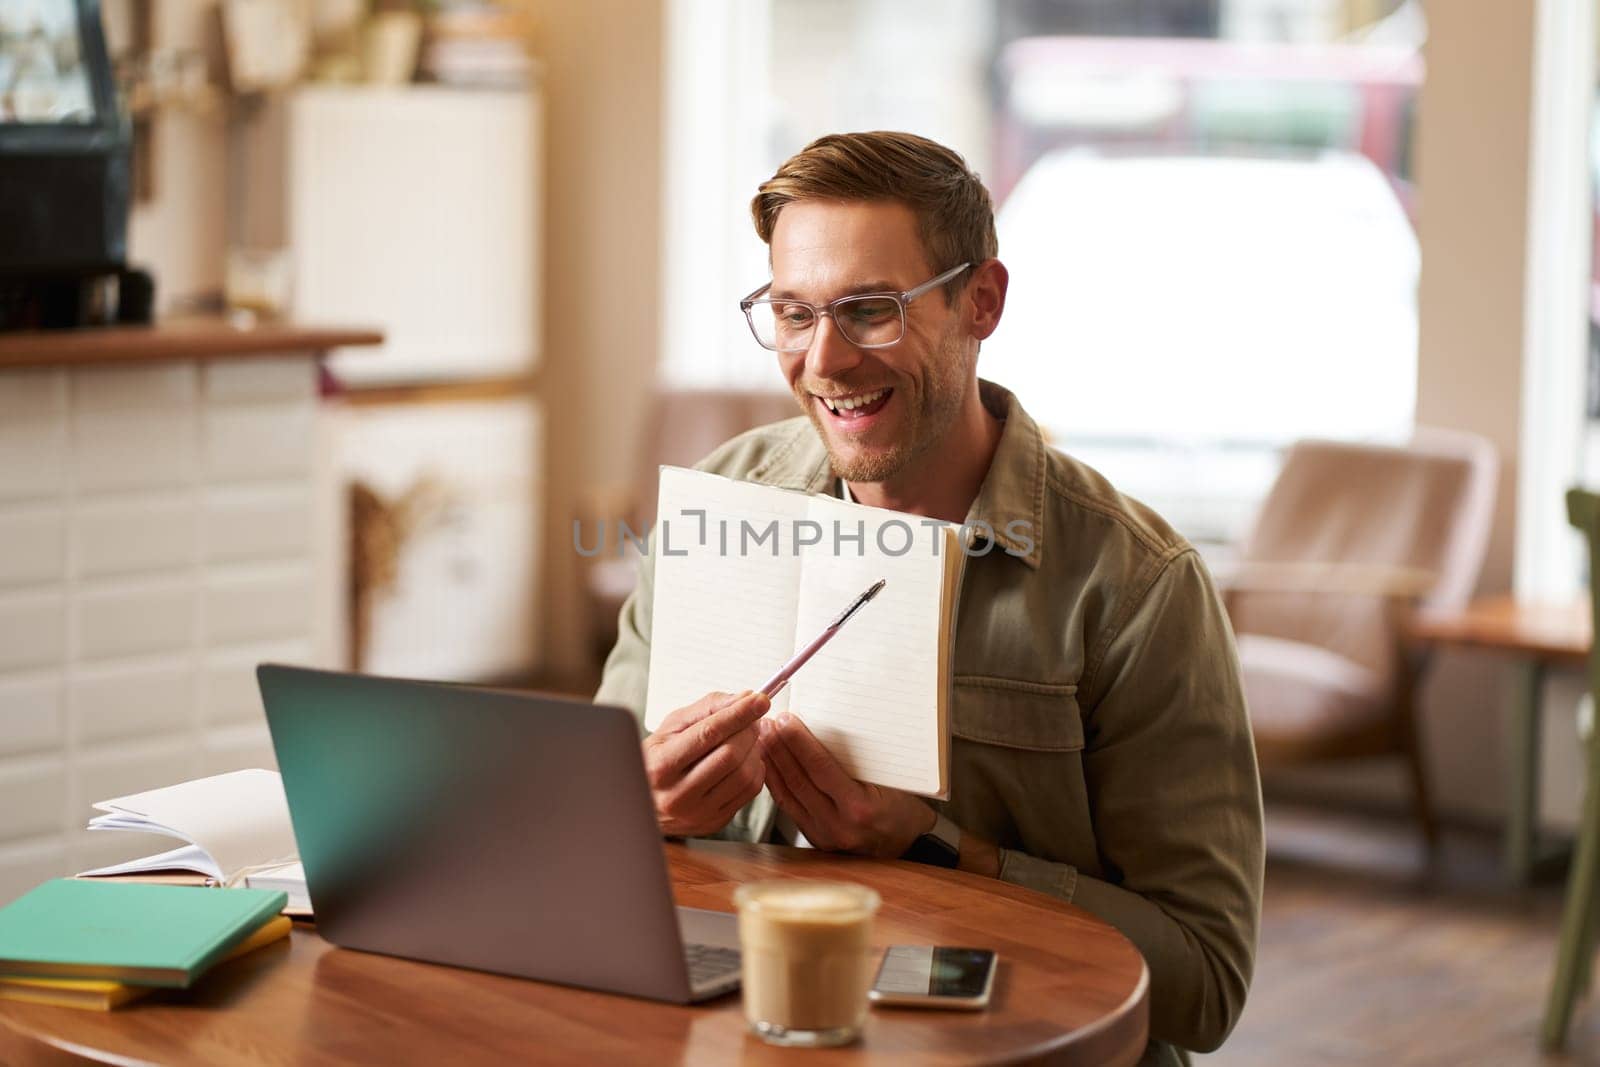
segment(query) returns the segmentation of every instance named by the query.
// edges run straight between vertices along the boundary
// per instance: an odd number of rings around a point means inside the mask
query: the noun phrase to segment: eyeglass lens
[[[899,302],[887,296],[863,296],[843,299],[832,305],[831,313],[838,329],[851,342],[866,347],[891,345],[901,338],[904,322]],[[810,305],[779,300],[760,300],[752,303],[748,315],[757,339],[763,346],[780,351],[799,351],[809,348],[819,315]]]

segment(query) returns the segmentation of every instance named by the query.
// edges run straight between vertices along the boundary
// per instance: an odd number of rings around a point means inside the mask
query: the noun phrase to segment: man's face
[[[974,375],[977,345],[964,328],[958,304],[948,306],[942,288],[926,293],[906,307],[905,334],[896,345],[863,350],[842,337],[831,317],[818,320],[809,351],[779,354],[780,365],[800,404],[815,424],[827,448],[835,474],[853,482],[882,482],[900,474],[946,435],[954,423]],[[925,282],[937,272],[926,260],[912,209],[894,202],[797,201],[782,208],[771,239],[772,296],[800,299],[820,306],[845,295],[869,292],[902,292]],[[848,409],[838,402],[870,401]]]

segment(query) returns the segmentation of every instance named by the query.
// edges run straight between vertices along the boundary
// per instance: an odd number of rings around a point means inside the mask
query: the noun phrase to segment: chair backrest
[[[1420,427],[1408,445],[1392,446],[1311,440],[1294,444],[1241,549],[1241,563],[1344,564],[1405,568],[1430,573],[1434,579],[1422,598],[1422,607],[1441,608],[1465,604],[1475,589],[1485,554],[1494,511],[1498,462],[1493,445],[1479,435]],[[1394,614],[1382,597],[1240,591],[1229,599],[1234,630],[1300,641],[1327,648],[1390,677],[1396,668]]]
[[[638,505],[637,518],[645,522],[654,521],[658,484],[657,468],[661,465],[693,466],[722,443],[744,431],[802,413],[791,393],[771,390],[662,390],[657,392],[643,444],[637,485]]]

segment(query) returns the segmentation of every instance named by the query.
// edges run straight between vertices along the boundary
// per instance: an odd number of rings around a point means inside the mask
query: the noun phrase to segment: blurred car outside
[[[1399,440],[1411,430],[1415,398],[1417,245],[1414,232],[1385,175],[1365,156],[1343,151],[1245,156],[1077,148],[1057,150],[1036,162],[1013,190],[996,219],[1003,259],[1012,273],[1006,315],[980,353],[980,372],[1016,391],[1056,444],[1104,472],[1120,489],[1153,505],[1195,542],[1228,543],[1241,533],[1277,471],[1279,449],[1304,436]]]

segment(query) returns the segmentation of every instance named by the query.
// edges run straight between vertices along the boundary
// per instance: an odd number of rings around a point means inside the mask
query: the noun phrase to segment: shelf
[[[296,352],[318,352],[341,347],[379,345],[384,334],[378,329],[298,325],[273,321],[242,328],[220,317],[171,319],[151,326],[96,327],[67,330],[0,332],[0,369],[103,364],[132,364],[189,360],[209,360],[257,357]]]

